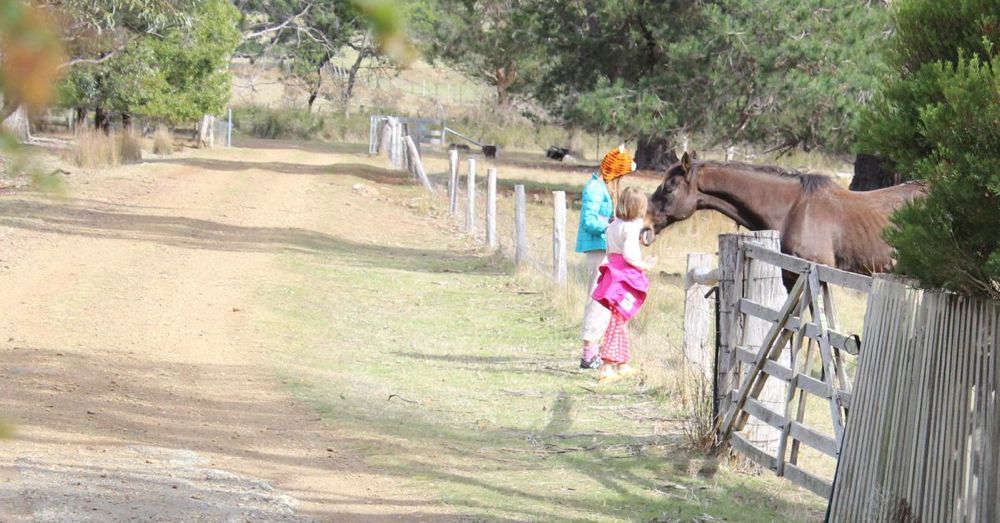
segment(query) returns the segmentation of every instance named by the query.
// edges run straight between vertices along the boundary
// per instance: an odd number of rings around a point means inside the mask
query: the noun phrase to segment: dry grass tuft
[[[126,131],[116,138],[118,145],[119,161],[122,163],[134,163],[142,160],[142,144],[137,134],[132,131]]]
[[[77,133],[72,152],[72,161],[76,166],[86,168],[95,168],[115,166],[120,163],[118,148],[114,137],[97,130],[87,130]]]
[[[72,162],[78,167],[91,168],[113,167],[121,164],[142,161],[142,143],[140,139],[135,133],[127,132],[120,135],[111,135],[95,130],[88,130],[77,133],[71,153]]]
[[[153,152],[158,155],[171,155],[174,151],[174,144],[172,134],[166,126],[160,125],[153,135]]]
[[[678,371],[678,384],[680,408],[683,421],[682,430],[689,444],[693,447],[706,452],[712,448],[714,443],[713,388],[711,378],[699,373],[692,366]]]

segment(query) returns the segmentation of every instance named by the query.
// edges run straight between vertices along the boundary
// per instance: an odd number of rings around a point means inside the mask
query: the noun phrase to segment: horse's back
[[[892,212],[906,202],[925,193],[925,189],[919,184],[903,184],[897,186],[866,192],[853,192],[836,186],[802,196],[789,213],[783,232],[783,249],[790,254],[818,261],[845,270],[867,274],[888,270],[892,263],[892,251],[881,235],[888,223]]]
[[[927,194],[927,188],[924,183],[911,181],[900,184],[871,191],[856,192],[852,191],[845,191],[855,198],[869,202],[872,204],[887,204],[894,205],[891,210],[894,210],[904,203]]]

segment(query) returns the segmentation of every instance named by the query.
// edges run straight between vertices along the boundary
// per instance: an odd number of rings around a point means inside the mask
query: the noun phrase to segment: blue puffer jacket
[[[613,204],[607,186],[599,174],[595,172],[590,180],[583,189],[581,206],[581,210],[576,247],[576,252],[584,252],[607,249],[605,234],[609,221],[613,214]]]

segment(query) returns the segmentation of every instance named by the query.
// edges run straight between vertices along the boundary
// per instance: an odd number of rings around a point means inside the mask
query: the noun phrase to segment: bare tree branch
[[[73,59],[58,66],[59,71],[60,70],[66,69],[74,66],[83,64],[94,65],[103,63],[117,55],[119,50],[115,50],[105,54],[104,56],[94,59]]]
[[[297,20],[306,15],[313,5],[311,3],[307,3],[304,9],[296,15],[290,17],[280,24],[270,27],[249,33],[243,35],[243,39],[246,40],[259,37],[267,34],[280,31],[289,26],[292,22]]]

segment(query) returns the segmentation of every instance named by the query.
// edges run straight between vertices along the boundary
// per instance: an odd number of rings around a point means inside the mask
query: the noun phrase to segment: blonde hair
[[[618,204],[615,209],[615,216],[620,219],[628,221],[634,220],[645,215],[647,208],[647,197],[638,187],[630,186],[623,189],[618,200]]]

